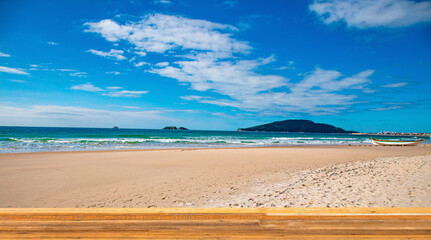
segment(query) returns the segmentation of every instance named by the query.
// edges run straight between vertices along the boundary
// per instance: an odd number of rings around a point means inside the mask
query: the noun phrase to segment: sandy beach
[[[425,145],[414,147],[382,147],[363,145],[361,146],[317,146],[217,149],[186,149],[164,150],[27,153],[14,153],[0,154],[0,207],[199,207],[374,207],[431,207],[431,146]]]

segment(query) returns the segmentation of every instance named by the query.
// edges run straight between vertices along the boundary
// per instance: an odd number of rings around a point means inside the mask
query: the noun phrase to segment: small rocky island
[[[177,128],[176,126],[167,126],[162,129],[164,130],[190,130],[184,127],[181,127]]]
[[[327,124],[319,123],[315,123],[309,120],[286,120],[282,121],[278,121],[266,124],[256,126],[247,128],[241,128],[236,131],[250,131],[273,132],[284,132],[305,133],[357,133],[354,131],[347,131],[341,128],[335,127],[331,125]]]

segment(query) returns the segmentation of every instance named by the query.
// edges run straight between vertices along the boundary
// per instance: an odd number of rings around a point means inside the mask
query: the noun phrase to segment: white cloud
[[[264,65],[272,64],[275,60],[274,56],[249,60],[246,56],[252,48],[247,42],[237,40],[232,35],[238,30],[231,25],[215,23],[203,20],[189,19],[183,17],[158,14],[150,14],[137,21],[124,24],[108,19],[97,22],[84,24],[89,28],[85,31],[98,33],[107,40],[113,42],[124,41],[141,51],[158,53],[164,59],[167,55],[176,59],[172,62],[161,62],[155,65],[144,62],[134,63],[137,67],[145,64],[150,67],[149,72],[178,80],[181,85],[188,84],[191,90],[216,92],[217,98],[205,96],[183,96],[183,100],[192,100],[204,103],[237,108],[248,111],[261,112],[272,114],[286,114],[290,112],[302,112],[314,114],[322,114],[337,113],[348,108],[351,104],[355,103],[356,95],[351,94],[341,94],[340,91],[351,90],[366,92],[373,91],[365,86],[371,82],[368,78],[374,72],[370,69],[349,77],[343,77],[341,72],[319,69],[305,75],[302,81],[295,83],[290,82],[288,78],[278,75],[261,73],[262,68],[275,69]],[[289,61],[286,67],[294,68],[294,61]]]
[[[70,76],[81,77],[86,77],[87,73],[85,72],[73,72],[75,73],[70,73]]]
[[[362,89],[363,85],[368,83],[371,81],[367,78],[372,75],[374,71],[370,70],[364,71],[350,77],[343,78],[342,80],[336,81],[338,79],[343,75],[341,73],[336,71],[330,70],[325,70],[318,68],[310,75],[306,76],[304,80],[298,83],[290,89],[293,92],[303,92],[308,91],[314,89],[319,89],[328,92],[340,91],[346,89]]]
[[[231,38],[231,31],[238,31],[233,25],[215,23],[203,20],[190,19],[178,16],[158,14],[148,14],[139,21],[127,23],[122,25],[112,20],[107,19],[97,22],[90,22],[83,24],[88,27],[87,32],[92,32],[101,34],[107,40],[113,42],[124,40],[134,45],[137,49],[149,52],[155,52],[162,53],[171,49],[189,49],[204,51],[212,51],[222,53],[229,55],[233,52],[248,52],[251,48],[246,42],[242,42]]]
[[[227,0],[223,1],[222,5],[226,7],[231,8],[237,5],[237,1],[235,0]]]
[[[39,65],[33,64],[29,64],[29,65],[31,68],[27,70],[36,71],[41,71],[60,72],[70,72],[70,75],[73,76],[78,76],[78,75],[82,76],[86,74],[85,72],[76,72],[78,71],[74,69],[62,68],[50,68],[50,65],[52,64],[43,64]]]
[[[48,71],[52,71],[67,72],[73,72],[77,70],[71,69],[54,69],[44,68],[46,69],[41,69],[39,70]]]
[[[213,112],[215,113],[211,113],[211,115],[223,118],[233,119],[238,118],[240,117],[236,115],[231,115],[221,112]]]
[[[140,67],[144,65],[151,65],[147,62],[143,61],[139,62],[134,64],[135,67]]]
[[[120,75],[121,73],[117,71],[112,71],[108,72],[104,72],[107,74]]]
[[[400,83],[395,83],[383,85],[382,87],[387,88],[396,88],[405,86],[409,83],[407,82],[398,82]]]
[[[101,92],[102,96],[119,97],[131,97],[133,98],[140,97],[144,94],[148,93],[148,91],[138,91],[120,90],[124,88],[116,86],[105,87],[107,89],[103,89],[99,87],[95,86],[91,83],[86,83],[84,84],[76,85],[71,87],[71,89],[76,90],[78,90],[90,92]]]
[[[103,95],[113,97],[131,97],[135,98],[136,97],[140,97],[144,94],[148,93],[148,91],[133,91],[125,90],[122,90],[118,91],[113,91],[101,94]]]
[[[284,70],[288,69],[295,70],[295,67],[292,65],[294,65],[294,61],[289,61],[287,66],[277,67],[279,68],[273,68],[276,70]]]
[[[48,42],[49,45],[58,45],[60,43],[52,42]]]
[[[19,83],[26,83],[26,81],[22,80],[15,79],[11,79],[8,81]]]
[[[100,88],[95,86],[91,83],[86,83],[84,84],[76,85],[71,87],[71,89],[75,90],[79,90],[91,92],[99,92],[104,91],[104,90]]]
[[[398,106],[405,105],[410,105],[413,103],[409,102],[383,102],[383,104],[388,105],[400,105]]]
[[[133,106],[116,105],[111,104],[110,105],[106,105],[108,106],[118,108],[134,109],[141,109],[141,107]],[[169,112],[169,110],[163,109],[164,112]]]
[[[163,4],[167,5],[172,4],[172,1],[170,0],[154,0],[154,4]]]
[[[383,107],[371,109],[369,110],[376,111],[383,111],[390,110],[399,109],[403,107],[401,106],[391,106],[387,107]]]
[[[155,64],[155,66],[160,67],[165,67],[169,65],[169,63],[167,62],[162,62]]]
[[[378,91],[374,89],[364,88],[362,90],[363,92],[368,94],[372,94],[377,92]]]
[[[147,53],[143,51],[137,51],[134,53],[142,57],[143,57],[147,55]]]
[[[99,33],[107,40],[112,42],[116,42],[120,40],[121,39],[126,39],[128,38],[130,34],[131,28],[130,26],[121,26],[117,23],[116,22],[109,19],[105,19],[95,23],[90,23],[88,22],[84,24],[84,26],[88,26],[89,29],[84,30],[87,32],[94,32]]]
[[[72,106],[46,105],[37,105],[25,107],[17,107],[0,105],[0,125],[19,126],[54,126],[97,127],[111,127],[116,125],[122,127],[129,127],[144,126],[148,128],[159,128],[162,122],[173,122],[174,120],[163,116],[164,112],[163,110],[115,111],[106,110]]]
[[[110,86],[112,87],[106,87],[106,89],[113,90],[123,89],[121,88],[123,87],[114,86]]]
[[[365,28],[374,27],[401,27],[423,22],[427,22],[431,21],[431,1],[426,1],[422,2],[406,0],[323,0],[316,0],[311,4],[309,5],[309,9],[319,15],[322,21],[327,24],[342,21],[346,22],[349,27]]]
[[[0,66],[0,72],[10,73],[13,74],[28,75],[30,74],[20,69],[7,67],[3,66]]]
[[[140,107],[132,106],[122,106],[123,108],[130,109],[140,109]]]
[[[203,99],[205,99],[205,97],[193,95],[190,95],[186,96],[182,96],[179,98],[190,101],[192,100],[199,101]]]
[[[191,88],[195,90],[202,91],[212,90],[221,94],[230,96],[241,95],[254,94],[261,91],[265,91],[274,88],[283,86],[288,80],[280,76],[272,75],[261,75],[254,72],[259,66],[267,64],[274,59],[271,57],[265,59],[249,60],[227,61],[220,61],[207,54],[199,54],[195,60],[187,61],[181,61],[175,62],[179,67],[168,66],[158,69],[153,69],[152,72],[168,77],[174,78],[181,82],[187,82],[191,84]]]
[[[127,58],[122,55],[124,52],[125,51],[112,49],[108,52],[105,52],[92,49],[89,50],[86,51],[92,53],[94,53],[93,54],[109,58],[117,60],[124,60]]]
[[[354,103],[355,95],[348,95],[337,93],[343,90],[350,89],[361,89],[371,81],[367,78],[374,72],[371,70],[364,71],[350,77],[341,78],[342,74],[336,71],[328,70],[318,68],[310,74],[307,74],[303,80],[297,83],[286,83],[284,86],[290,91],[271,91],[279,85],[263,84],[256,88],[251,87],[243,89],[247,82],[243,86],[239,85],[233,88],[230,83],[222,84],[218,86],[216,91],[228,96],[232,99],[216,99],[208,97],[195,95],[182,97],[182,99],[189,100],[194,100],[203,103],[213,104],[221,106],[228,106],[250,111],[265,112],[269,114],[280,114],[288,112],[304,112],[312,114],[326,114],[337,113]],[[233,82],[232,77],[229,82]],[[243,76],[238,79],[243,79]]]
[[[9,57],[12,55],[4,53],[0,52],[0,57]]]

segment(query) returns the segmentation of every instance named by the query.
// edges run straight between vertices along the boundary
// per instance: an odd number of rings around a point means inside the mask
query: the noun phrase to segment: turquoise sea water
[[[34,127],[0,127],[0,153],[13,152],[36,152],[59,151],[106,150],[129,149],[152,149],[175,148],[198,148],[231,147],[272,146],[315,145],[363,144],[371,144],[370,136],[358,136],[346,134],[324,134],[290,133],[247,132],[225,131],[193,131],[133,129],[76,128],[56,128]],[[388,139],[400,139],[395,137],[377,137]],[[426,139],[424,143],[430,143],[430,139]]]

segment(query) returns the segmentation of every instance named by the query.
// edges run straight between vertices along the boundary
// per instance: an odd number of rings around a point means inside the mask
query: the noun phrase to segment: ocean
[[[0,153],[27,152],[70,151],[96,150],[145,149],[191,148],[249,147],[262,146],[284,146],[307,145],[336,145],[359,144],[371,144],[370,136],[362,135],[338,134],[292,133],[258,132],[214,131],[206,131],[190,130],[186,131],[176,130],[132,129],[85,128],[30,127],[0,127]],[[392,139],[401,139],[398,137],[379,137],[377,138]],[[428,137],[423,143],[431,143]]]

